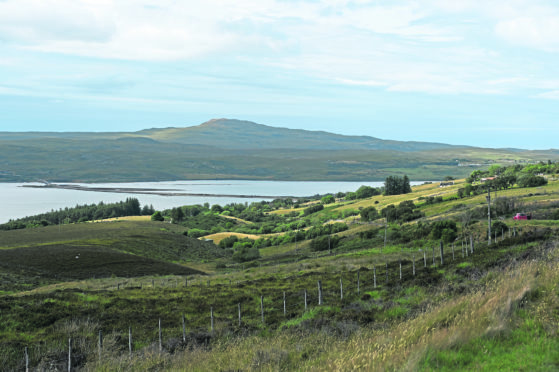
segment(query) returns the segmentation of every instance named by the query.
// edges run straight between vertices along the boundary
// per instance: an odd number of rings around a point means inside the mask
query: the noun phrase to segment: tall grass
[[[329,324],[317,327],[315,323],[305,323],[305,318],[295,326],[245,337],[223,334],[207,347],[199,346],[171,354],[156,352],[153,347],[147,347],[132,356],[118,356],[88,363],[85,371],[140,370],[206,371],[229,370],[251,370],[266,371],[289,370],[313,371],[378,370],[494,370],[498,369],[521,370],[546,370],[559,368],[559,358],[556,352],[559,342],[557,338],[559,316],[556,310],[559,306],[559,266],[557,250],[555,246],[542,260],[527,262],[492,272],[479,280],[478,290],[448,299],[449,288],[443,286],[434,297],[446,299],[432,304],[417,316],[403,321],[398,320],[356,328],[343,321],[331,320]]]

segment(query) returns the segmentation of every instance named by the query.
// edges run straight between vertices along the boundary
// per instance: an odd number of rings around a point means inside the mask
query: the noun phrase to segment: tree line
[[[77,205],[71,208],[66,207],[57,211],[53,210],[49,212],[28,217],[12,220],[7,223],[0,225],[0,230],[7,230],[20,229],[32,227],[53,225],[83,222],[111,218],[139,215],[151,215],[155,212],[153,206],[146,205],[142,208],[138,199],[134,198],[127,198],[126,200],[115,203],[106,203],[101,202],[97,204],[85,205]]]

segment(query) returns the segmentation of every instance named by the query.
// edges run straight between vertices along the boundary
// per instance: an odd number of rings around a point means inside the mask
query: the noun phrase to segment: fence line
[[[295,318],[308,311],[308,304],[314,304],[319,307],[326,304],[345,303],[359,297],[362,290],[378,289],[377,276],[377,265],[373,263],[372,268],[366,271],[359,270],[352,272],[327,274],[320,272],[319,277],[331,276],[339,276],[340,285],[339,292],[331,290],[324,290],[321,279],[317,280],[317,297],[312,296],[306,288],[290,293],[283,291],[280,296],[267,295],[268,301],[272,303],[283,303],[278,307],[266,308],[263,294],[260,295],[260,323],[266,327],[265,315],[272,316],[273,312],[282,311],[283,319]],[[395,261],[385,263],[386,286],[396,285],[404,280],[411,280],[416,278],[417,274],[415,262],[415,254],[413,253],[410,260],[400,257],[397,265]],[[232,326],[237,322],[238,328],[255,321],[254,314],[250,314],[250,305],[242,314],[241,309],[242,303],[238,303],[235,310],[229,309],[219,313],[221,321],[225,320],[225,324]],[[462,260],[467,263],[469,256],[473,258],[474,248],[474,240],[470,234],[469,248],[462,238]],[[445,266],[444,256],[452,254],[452,261],[455,262],[454,245],[453,243],[451,253],[445,252],[442,241],[439,247],[440,265]],[[99,329],[98,342],[98,358],[102,361],[103,347],[103,331]],[[182,325],[182,342],[187,343],[187,330],[185,313],[181,314]],[[163,342],[161,317],[158,323],[158,341],[159,351],[163,352]],[[210,331],[214,334],[216,314],[212,305],[210,311]],[[72,339],[68,338],[68,371],[71,371],[72,355]],[[133,341],[132,326],[128,330],[128,343],[129,355],[133,354]],[[201,280],[198,288],[185,277],[184,288],[188,290],[203,288]],[[29,369],[29,349],[25,346],[24,357],[27,372]],[[435,249],[433,246],[432,251],[432,268],[436,268],[437,264],[435,260]],[[427,269],[426,258],[426,250],[423,250],[424,262],[424,269]],[[513,229],[512,236],[517,237],[516,227]],[[124,283],[117,283],[117,291],[121,285],[125,288]],[[344,278],[350,277],[344,288]],[[372,277],[364,275],[372,270]],[[212,288],[208,279],[206,288]],[[152,287],[155,287],[155,280],[152,278]],[[213,288],[224,285],[217,283]],[[147,340],[136,340],[136,342],[144,342]],[[175,279],[175,287],[179,280]],[[270,326],[274,322],[268,322]]]

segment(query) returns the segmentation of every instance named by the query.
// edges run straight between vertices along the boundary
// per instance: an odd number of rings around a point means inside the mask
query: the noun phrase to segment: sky
[[[528,149],[559,148],[559,2],[555,0],[420,0],[414,1],[352,0],[182,0],[0,0],[0,131],[134,131],[156,127],[184,127],[197,125],[214,118],[236,118],[273,126],[369,136],[402,141],[424,141],[487,147],[512,147]]]

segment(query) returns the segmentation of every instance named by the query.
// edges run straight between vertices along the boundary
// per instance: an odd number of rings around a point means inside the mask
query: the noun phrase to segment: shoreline
[[[44,185],[23,185],[19,187],[36,188],[42,189],[47,188],[62,189],[82,191],[103,192],[112,193],[138,194],[164,196],[183,196],[206,197],[240,198],[284,199],[291,199],[298,200],[306,197],[287,196],[259,195],[245,195],[223,194],[194,193],[172,192],[175,189],[162,189],[140,188],[129,188],[107,187],[89,187],[77,185],[61,184],[56,184],[51,183]]]

